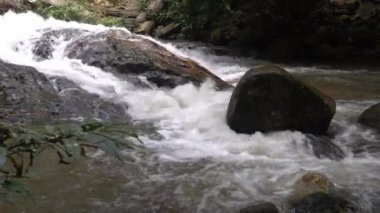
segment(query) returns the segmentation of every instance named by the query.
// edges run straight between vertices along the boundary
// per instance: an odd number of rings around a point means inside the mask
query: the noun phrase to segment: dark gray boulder
[[[378,131],[380,131],[380,103],[378,103],[365,110],[360,116],[358,120],[359,123],[366,126],[370,127]]]
[[[315,89],[306,85],[278,66],[272,65],[264,65],[249,70],[242,78],[236,87],[231,97],[227,113],[227,123],[235,132],[242,133],[251,134],[257,131],[264,132],[287,130],[300,131],[305,133],[318,134],[325,134],[329,126],[335,111],[336,105],[334,100],[324,95]]]
[[[41,122],[68,119],[82,118],[87,119],[119,120],[128,121],[129,117],[126,113],[125,107],[117,105],[102,99],[98,96],[87,92],[77,86],[71,81],[59,77],[48,78],[43,74],[31,67],[15,65],[0,61],[0,120],[4,121],[21,123],[30,122]]]
[[[261,202],[263,203],[254,204],[246,207],[240,210],[239,209],[239,213],[279,213],[278,209],[277,208],[273,203],[269,202]]]

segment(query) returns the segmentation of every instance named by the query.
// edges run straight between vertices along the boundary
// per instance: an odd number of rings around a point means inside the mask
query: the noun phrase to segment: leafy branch
[[[7,193],[15,193],[28,196],[29,192],[22,187],[23,186],[14,179],[27,177],[30,168],[34,165],[35,159],[48,150],[55,152],[58,158],[58,163],[63,164],[70,164],[76,159],[82,157],[87,157],[89,150],[98,149],[102,150],[106,153],[118,159],[121,159],[119,150],[122,148],[132,149],[142,143],[135,131],[128,128],[124,125],[107,125],[97,122],[93,123],[87,123],[81,125],[77,123],[47,125],[21,126],[16,126],[0,122],[0,201],[6,199]]]

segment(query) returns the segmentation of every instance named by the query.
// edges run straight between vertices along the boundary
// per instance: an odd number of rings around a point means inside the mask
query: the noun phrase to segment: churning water
[[[170,89],[138,89],[128,82],[98,68],[86,65],[79,60],[70,59],[65,56],[64,48],[73,41],[56,40],[52,59],[38,61],[32,52],[33,44],[46,29],[82,29],[84,35],[110,30],[106,27],[59,21],[52,19],[45,20],[34,13],[17,14],[10,12],[0,17],[0,59],[15,64],[31,66],[48,76],[60,76],[69,79],[90,93],[95,93],[105,99],[128,105],[128,111],[136,120],[152,122],[157,128],[162,137],[158,140],[143,136],[146,145],[143,150],[125,153],[127,162],[96,165],[96,161],[90,164],[92,173],[76,177],[83,180],[77,181],[71,179],[58,183],[62,190],[45,189],[44,182],[39,183],[44,189],[41,193],[47,196],[38,200],[36,204],[25,207],[30,212],[233,212],[244,206],[259,200],[267,200],[275,203],[279,208],[283,208],[286,197],[291,191],[293,183],[307,171],[318,171],[327,175],[339,188],[343,188],[357,200],[363,212],[380,212],[380,150],[353,155],[353,150],[356,144],[365,141],[372,144],[380,142],[379,136],[365,128],[355,125],[355,120],[362,110],[374,103],[380,98],[379,80],[380,73],[364,71],[349,72],[311,68],[288,67],[290,71],[320,87],[328,85],[327,92],[338,98],[346,98],[338,101],[337,113],[333,122],[334,142],[344,150],[347,156],[344,160],[340,162],[316,158],[304,144],[306,136],[299,132],[286,131],[267,134],[259,133],[251,135],[237,134],[227,127],[225,117],[231,91],[214,91],[212,82],[206,82],[199,87],[189,84]],[[188,49],[185,47],[177,48],[175,44],[163,43],[148,37],[179,56],[191,58],[223,79],[229,81],[235,81],[257,62],[246,59],[212,55],[199,48]],[[339,95],[351,90],[360,92],[353,97]]]

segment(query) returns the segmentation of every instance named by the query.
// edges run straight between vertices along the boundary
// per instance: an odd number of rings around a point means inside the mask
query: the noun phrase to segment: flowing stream
[[[380,71],[372,70],[343,70],[312,67],[284,66],[289,71],[323,90],[338,100],[337,113],[333,121],[331,130],[335,135],[334,140],[345,152],[347,156],[342,162],[316,158],[308,148],[303,145],[306,138],[302,133],[286,131],[267,134],[257,133],[252,135],[236,134],[226,125],[225,115],[231,91],[214,91],[212,82],[206,82],[199,87],[189,84],[170,89],[140,89],[117,77],[98,68],[86,65],[77,60],[69,59],[65,56],[64,49],[71,41],[57,39],[52,60],[37,61],[32,52],[32,45],[41,35],[44,29],[74,28],[87,30],[86,34],[101,32],[111,29],[106,27],[59,21],[52,19],[45,20],[33,13],[17,14],[10,12],[0,17],[0,59],[15,64],[31,66],[48,76],[60,76],[71,80],[88,92],[97,94],[106,100],[115,100],[119,104],[127,104],[129,113],[137,120],[151,122],[157,127],[160,138],[142,137],[145,143],[144,149],[125,152],[125,162],[118,162],[100,155],[91,160],[62,168],[42,161],[45,166],[39,168],[42,176],[30,181],[32,190],[36,192],[35,202],[26,202],[17,207],[16,212],[233,212],[256,201],[265,200],[273,202],[285,212],[286,196],[291,192],[293,183],[307,171],[318,171],[328,176],[336,185],[354,197],[363,212],[380,212],[380,137],[369,130],[355,124],[357,116],[367,107],[380,100]],[[218,56],[207,48],[197,45],[193,48],[183,45],[164,43],[156,41],[179,56],[191,58],[226,81],[236,82],[249,68],[262,62],[244,58],[236,58],[229,56]],[[355,147],[364,141],[371,144],[377,149],[354,154]]]

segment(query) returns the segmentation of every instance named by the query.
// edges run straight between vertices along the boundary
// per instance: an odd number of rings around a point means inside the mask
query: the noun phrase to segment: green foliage
[[[148,0],[138,0],[140,6],[142,10],[146,11],[148,7]]]
[[[181,24],[183,27],[196,28],[202,28],[207,26],[216,21],[223,19],[225,14],[229,14],[230,9],[232,0],[210,0],[206,1],[202,0],[164,0],[164,6],[163,11],[159,14],[155,16],[156,20],[161,23],[169,23],[173,22]]]
[[[118,125],[107,125],[95,122],[96,123],[88,123],[81,125],[77,123],[68,123],[49,125],[25,126],[15,126],[8,124],[0,123],[0,196],[0,200],[6,200],[9,193],[18,194],[26,196],[30,193],[14,180],[17,178],[27,177],[29,170],[33,165],[36,158],[46,151],[51,151],[56,152],[58,163],[63,164],[69,164],[78,158],[87,156],[88,150],[95,149],[101,149],[106,153],[120,160],[121,158],[119,151],[121,147],[132,149],[141,143],[136,133],[132,130],[126,129],[126,126],[122,124]]]
[[[101,24],[107,26],[116,26],[120,27],[124,26],[124,18],[120,17],[104,17],[100,14],[88,10],[84,2],[80,2],[70,3],[63,6],[51,6],[46,4],[41,1],[36,1],[34,4],[34,10],[41,15],[45,17],[54,17],[55,19],[67,21],[74,21],[92,24]],[[114,3],[117,4],[119,0],[115,0]]]
[[[124,24],[124,18],[118,17],[103,17],[105,18],[101,18],[96,22],[99,24],[101,24],[107,26],[115,26],[122,27]]]
[[[238,27],[241,16],[237,12],[233,10],[233,3],[237,3],[235,1],[229,0],[164,0],[164,9],[158,14],[153,14],[146,10],[149,18],[154,20],[161,25],[166,25],[170,23],[175,23],[180,24],[181,27],[190,31],[205,30],[205,29],[213,32],[211,36],[211,40],[222,40],[236,37],[239,32],[239,28]],[[145,4],[145,0],[140,0],[141,4]]]
[[[78,4],[72,3],[62,6],[51,6],[44,3],[40,1],[36,1],[35,4],[35,11],[41,15],[45,17],[53,17],[56,19],[67,21],[74,21],[95,24],[97,19],[96,18],[95,14],[93,14],[85,9],[85,8],[82,4]]]

